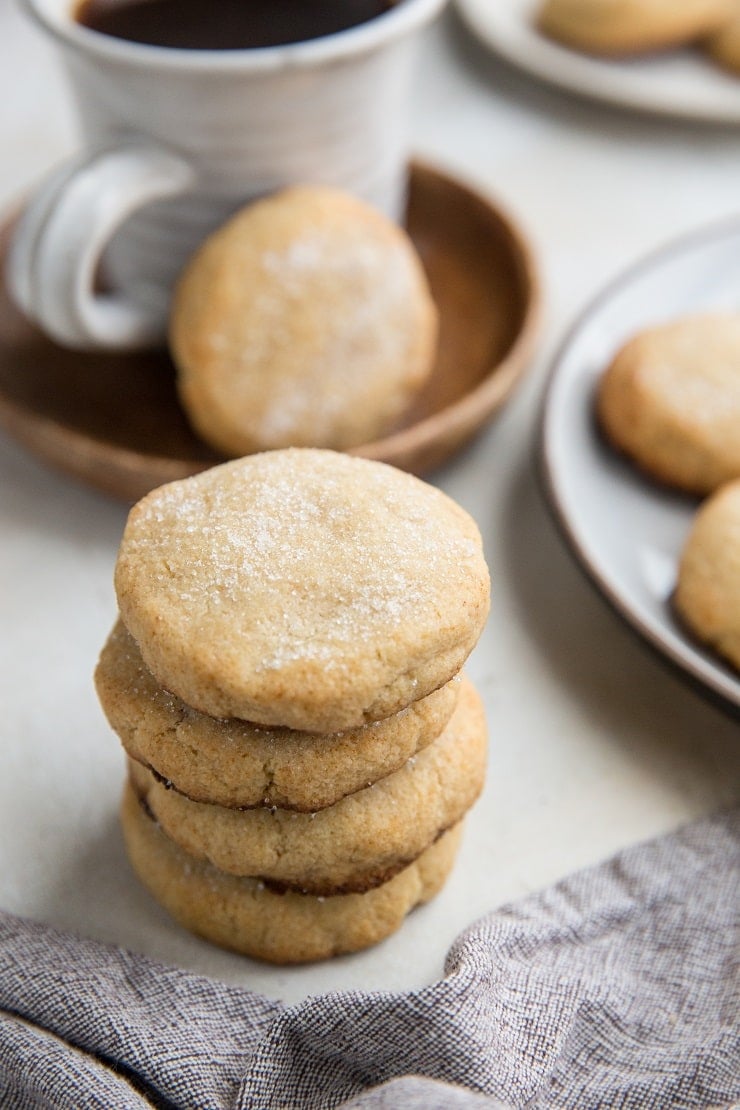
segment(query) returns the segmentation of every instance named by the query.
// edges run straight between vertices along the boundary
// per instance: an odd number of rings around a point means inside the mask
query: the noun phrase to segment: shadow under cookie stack
[[[279,963],[309,961],[370,946],[396,930],[410,909],[436,895],[453,865],[463,818],[483,787],[487,730],[480,699],[460,670],[481,633],[489,608],[489,581],[477,528],[466,512],[438,490],[391,467],[325,450],[290,449],[251,456],[154,490],[129,515],[115,571],[120,617],[98,661],[96,682],[103,709],[128,754],[129,773],[120,816],[133,869],[155,897],[182,925],[224,947]]]

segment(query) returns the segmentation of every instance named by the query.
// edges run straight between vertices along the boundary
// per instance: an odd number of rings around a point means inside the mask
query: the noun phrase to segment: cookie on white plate
[[[550,37],[581,51],[608,56],[639,54],[667,49],[694,41],[715,31],[730,17],[734,0],[545,0],[537,14],[537,24],[540,30]]]
[[[631,458],[640,468],[659,481],[702,496],[740,475],[740,314],[709,314],[689,317],[648,329],[631,338],[618,352],[598,384],[597,413],[602,430],[613,445]]]
[[[695,636],[722,656],[740,672],[740,479],[724,486],[702,504],[695,518],[681,554],[677,586],[674,595],[674,606],[682,621]]]
[[[703,42],[703,46],[707,54],[716,62],[729,72],[735,75],[740,75],[740,4],[735,0],[733,16]]]

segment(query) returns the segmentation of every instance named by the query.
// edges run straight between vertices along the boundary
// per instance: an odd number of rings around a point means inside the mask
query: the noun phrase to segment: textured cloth
[[[161,965],[126,951],[69,936],[8,915],[0,915],[0,1106],[13,1109],[138,1110],[148,1107],[261,1110],[346,1107],[355,1110],[475,1110],[494,1107],[633,1110],[727,1107],[740,1097],[739,975],[740,810],[705,820],[672,835],[621,853],[614,859],[480,920],[457,940],[447,958],[445,979],[413,992],[335,992],[288,1007],[245,990]]]

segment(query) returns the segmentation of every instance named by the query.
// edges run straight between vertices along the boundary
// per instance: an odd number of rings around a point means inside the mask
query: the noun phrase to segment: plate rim
[[[740,213],[702,226],[664,242],[621,270],[580,310],[556,348],[547,368],[537,423],[537,470],[546,501],[559,531],[580,568],[597,591],[623,621],[653,649],[662,660],[669,663],[698,690],[732,715],[740,718],[740,680],[723,672],[713,673],[719,667],[700,644],[691,645],[706,656],[709,674],[688,655],[677,649],[636,612],[592,557],[563,501],[557,480],[557,465],[553,460],[554,451],[552,443],[553,399],[564,361],[572,345],[596,312],[635,279],[661,263],[726,234],[730,230],[740,234]]]
[[[382,451],[394,457],[403,452],[399,445],[407,439],[413,448],[422,449],[437,425],[446,419],[460,436],[468,436],[477,406],[484,404],[488,413],[487,420],[494,416],[507,401],[532,361],[542,324],[544,295],[543,280],[537,255],[531,237],[522,222],[496,194],[478,185],[466,175],[453,170],[446,170],[432,160],[415,155],[409,160],[410,172],[418,171],[436,178],[461,190],[476,202],[496,222],[509,240],[512,257],[516,256],[521,268],[522,285],[527,291],[527,301],[520,325],[508,351],[488,371],[485,377],[468,392],[446,407],[381,438],[350,449],[348,453],[358,453],[371,459]]]
[[[740,126],[740,79],[728,78],[738,81],[738,107],[716,108],[706,105],[693,105],[688,101],[676,106],[659,99],[655,100],[630,92],[629,86],[616,91],[611,87],[598,86],[584,73],[578,61],[584,60],[591,64],[606,63],[610,60],[580,54],[556,43],[543,42],[554,51],[562,51],[564,58],[573,60],[566,72],[555,73],[549,68],[530,61],[505,40],[491,32],[491,25],[481,18],[482,0],[453,0],[456,10],[468,30],[492,51],[518,70],[541,82],[567,93],[600,103],[660,118],[730,127]],[[491,8],[494,21],[496,17],[495,9]]]

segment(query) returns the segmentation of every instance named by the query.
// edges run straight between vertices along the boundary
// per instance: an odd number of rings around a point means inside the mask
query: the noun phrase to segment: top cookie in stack
[[[289,449],[252,456],[211,469],[196,478],[159,488],[133,508],[126,527],[115,572],[115,584],[122,618],[157,681],[191,707],[213,717],[236,717],[264,725],[333,732],[386,718],[440,687],[459,671],[481,632],[489,607],[489,581],[477,528],[469,515],[441,492],[413,477],[385,465],[321,450]]]
[[[439,890],[454,859],[459,824],[481,790],[485,766],[485,721],[477,691],[457,674],[479,636],[489,608],[489,582],[478,530],[469,515],[439,491],[389,466],[322,450],[292,449],[252,456],[155,491],[132,510],[121,545],[115,578],[122,618],[105,646],[95,675],[101,702],[132,761],[122,815],[129,856],[141,878],[179,921],[221,944],[275,961],[292,962],[365,947],[394,931],[407,911]]]

